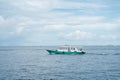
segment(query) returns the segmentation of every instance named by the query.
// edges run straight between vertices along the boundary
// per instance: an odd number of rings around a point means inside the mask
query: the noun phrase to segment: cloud
[[[112,41],[117,40],[118,36],[115,34],[97,34],[93,32],[88,32],[77,30],[76,31],[68,33],[63,33],[59,35],[65,39],[72,40],[72,41],[76,41],[77,39],[77,41],[82,40],[87,41],[91,40],[89,41],[110,41],[108,40]]]
[[[57,30],[55,29],[60,30],[68,30],[66,29],[73,30],[93,30],[91,31],[95,30],[97,31],[101,30],[101,32],[104,31],[116,31],[119,27],[119,25],[120,23],[119,23],[115,20],[108,21],[108,19],[104,17],[98,16],[100,17],[96,16],[70,16],[72,17],[64,18],[65,19],[60,18],[54,19],[54,18],[50,20],[48,19],[46,19],[46,23],[49,23],[47,24],[46,24],[44,28],[50,30]]]
[[[58,1],[56,0],[49,0],[51,1],[47,0],[23,0],[25,1],[17,0],[9,0],[9,4],[17,8],[22,10],[33,11],[39,10],[40,11],[45,11],[49,10],[54,7],[56,2]]]
[[[25,29],[29,26],[28,21],[29,23],[30,19],[26,17],[16,17],[16,16],[8,18],[3,18],[5,17],[0,16],[0,21],[1,19],[0,24],[0,36],[3,38],[11,36],[13,37],[20,36],[20,33],[21,35],[24,30],[25,32]]]
[[[0,17],[0,26],[3,22],[4,24],[4,19],[1,15]]]
[[[25,27],[19,27],[18,29],[17,27],[16,33],[21,34],[23,32],[24,28]]]
[[[81,31],[77,30],[77,31],[69,33],[65,35],[64,34],[64,38],[67,38],[72,40],[76,39],[74,40],[83,40],[87,39],[90,40],[97,35],[94,35],[94,34],[83,31]]]
[[[99,11],[101,9],[106,7],[106,5],[102,3],[89,1],[81,1],[77,2],[73,1],[71,2],[72,1],[60,0],[49,0],[51,1],[47,0],[23,0],[25,1],[17,0],[7,0],[7,1],[5,0],[3,1],[1,1],[8,4],[12,6],[16,9],[27,11],[38,11],[42,12],[46,11],[44,12],[48,11],[47,12],[51,10],[58,9],[78,9],[82,11],[88,10],[90,11],[91,9],[91,13],[93,10],[97,11],[95,10]]]
[[[51,31],[58,30],[62,30],[67,26],[63,25],[56,25],[52,24],[54,25],[47,25],[43,28],[46,30],[53,30]]]
[[[120,18],[118,17],[119,9],[117,14],[116,12],[114,15],[110,13],[108,14],[109,11],[111,11],[112,4],[107,5],[108,1],[98,0],[97,1],[91,0],[84,1],[82,0],[22,0],[24,1],[18,0],[2,0],[0,4],[1,9],[0,12],[0,36],[3,43],[3,44],[7,44],[2,40],[8,40],[8,42],[13,39],[20,41],[20,43],[31,42],[37,42],[40,44],[48,44],[48,43],[53,41],[53,43],[66,42],[68,41],[68,39],[73,41],[76,40],[76,43],[79,43],[79,40],[85,40],[89,42],[91,40],[92,42],[92,40],[97,42],[97,39],[104,41],[108,41],[108,39],[110,44],[112,40],[113,41],[117,41],[120,40],[119,36],[118,36],[120,28],[119,26],[120,24]],[[116,8],[115,5],[112,7]],[[23,39],[21,40],[18,39]]]

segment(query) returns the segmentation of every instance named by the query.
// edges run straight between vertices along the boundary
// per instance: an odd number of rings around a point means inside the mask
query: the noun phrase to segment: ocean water
[[[0,80],[120,80],[120,46],[83,46],[83,48],[87,53],[83,55],[49,55],[47,51],[44,49],[55,49],[58,47],[46,46],[33,46],[15,47],[9,46],[3,47],[1,45],[0,50]]]

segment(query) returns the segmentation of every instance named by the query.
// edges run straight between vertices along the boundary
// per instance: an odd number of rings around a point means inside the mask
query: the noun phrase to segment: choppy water
[[[8,46],[10,47],[0,47],[0,80],[120,80],[120,46],[84,46],[83,49],[84,49],[88,52],[86,54],[82,55],[48,55],[48,53],[44,50],[47,49],[54,49],[57,47],[26,47],[12,47]]]

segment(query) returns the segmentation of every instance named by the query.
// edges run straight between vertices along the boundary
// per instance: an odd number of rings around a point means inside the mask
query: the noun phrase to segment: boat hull
[[[50,53],[48,54],[85,54],[85,52],[65,52],[54,50],[46,50]]]

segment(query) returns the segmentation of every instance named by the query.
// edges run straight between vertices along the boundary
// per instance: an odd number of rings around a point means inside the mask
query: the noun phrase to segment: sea
[[[0,80],[120,80],[120,46],[82,46],[82,48],[85,52],[86,50],[86,54],[80,55],[73,55],[75,54],[69,55],[49,55],[46,49],[56,49],[59,47],[57,46],[0,46]]]

